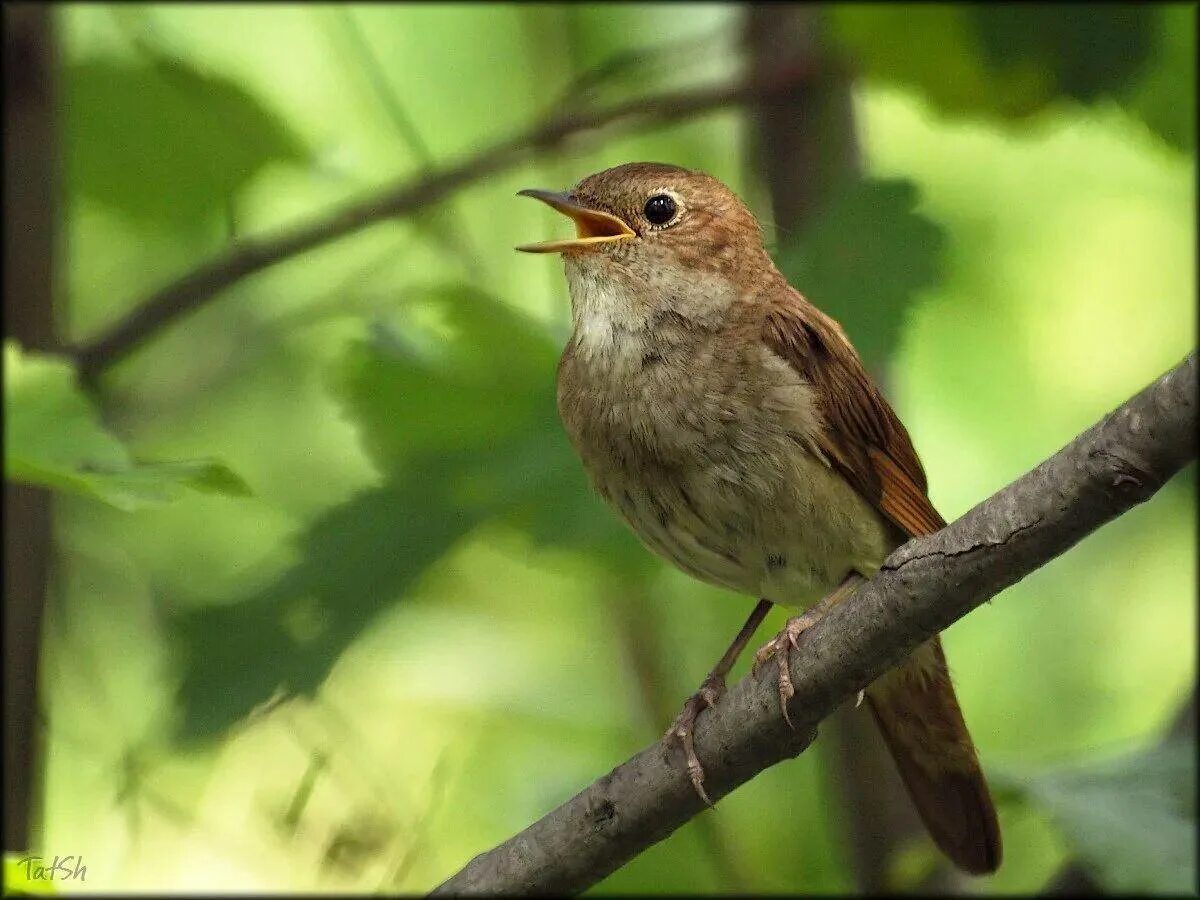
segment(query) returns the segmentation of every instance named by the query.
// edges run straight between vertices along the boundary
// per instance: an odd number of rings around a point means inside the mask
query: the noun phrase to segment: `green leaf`
[[[1030,775],[1005,774],[999,777],[1030,804],[1046,812],[1061,831],[1079,860],[1105,888],[1115,893],[1147,893],[1178,894],[1195,892],[1196,876],[1195,743],[1180,740],[1101,763],[1073,766]]]
[[[149,50],[150,64],[141,65],[98,59],[68,65],[64,71],[65,138],[68,191],[86,196],[149,225],[168,224],[180,230],[197,229],[228,207],[237,190],[269,162],[303,162],[309,155],[297,135],[240,84],[218,75],[201,72],[187,63]]]
[[[270,585],[231,604],[185,611],[175,619],[175,631],[185,663],[179,698],[178,738],[187,743],[219,734],[281,689],[285,694],[312,694],[340,655],[382,611],[451,546],[492,511],[484,503],[465,503],[454,496],[462,459],[431,460],[417,477],[365,491],[322,515],[298,540],[299,562]]]
[[[540,326],[493,298],[468,288],[446,287],[411,298],[403,329],[377,327],[374,339],[353,346],[335,371],[334,386],[386,481],[322,515],[298,539],[299,562],[264,589],[227,605],[183,613],[178,622],[183,654],[188,661],[181,690],[180,738],[193,741],[217,734],[281,689],[285,694],[314,692],[339,656],[384,608],[408,590],[417,578],[467,533],[486,521],[502,521],[529,534],[536,543],[581,548],[608,565],[629,570],[654,563],[587,487],[582,469],[559,424],[554,402],[555,344]]]
[[[1197,8],[1192,4],[1165,4],[1159,8],[1159,24],[1156,49],[1151,67],[1129,92],[1124,102],[1129,109],[1141,117],[1150,128],[1172,146],[1187,152],[1194,152],[1196,137],[1196,54]]]
[[[238,496],[249,495],[248,485],[222,463],[208,459],[174,461],[136,462],[122,443],[101,426],[95,409],[78,388],[72,364],[60,356],[24,353],[13,341],[4,342],[5,415],[5,477],[96,499],[125,511],[175,500],[189,489]]]
[[[393,478],[416,473],[431,454],[458,453],[464,461],[455,496],[463,502],[486,503],[495,515],[528,533],[537,544],[580,547],[611,564],[630,566],[647,556],[587,486],[581,465],[560,424],[555,403],[555,374],[560,345],[542,326],[493,297],[467,286],[445,286],[417,294],[408,301],[403,330],[378,326],[374,340],[352,347],[336,374],[336,389],[379,468]]]
[[[915,293],[938,283],[945,237],[940,227],[916,211],[918,191],[910,181],[869,179],[845,182],[833,195],[824,211],[804,232],[785,242],[778,252],[778,264],[790,282],[841,323],[869,367],[877,369],[890,358],[903,329],[905,313]]]
[[[1010,4],[975,4],[964,8],[971,22],[988,71],[1000,74],[1033,70],[1049,74],[1047,103],[1055,93],[1084,102],[1091,102],[1106,94],[1115,95],[1128,86],[1147,63],[1152,49],[1156,12],[1127,4],[1092,4],[1048,3],[1033,7],[1017,7]]]
[[[402,472],[413,457],[445,448],[482,448],[525,431],[532,420],[553,416],[553,380],[557,350],[547,334],[536,323],[495,299],[470,287],[429,288],[408,298],[399,327],[377,325],[373,341],[354,346],[335,374],[335,390],[363,432],[364,443],[381,471]]]
[[[918,90],[936,109],[955,114],[983,114],[1014,119],[1029,116],[1063,97],[1088,103],[1104,96],[1122,96],[1145,70],[1155,48],[1159,10],[1154,6],[1045,4],[1016,6],[999,4],[897,6],[872,4],[843,4],[830,7],[831,37],[869,78]]]

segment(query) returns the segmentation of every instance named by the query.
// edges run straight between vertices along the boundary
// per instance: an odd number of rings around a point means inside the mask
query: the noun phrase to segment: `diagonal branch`
[[[803,652],[793,656],[792,677],[796,692],[788,708],[798,730],[791,732],[780,717],[774,680],[745,677],[697,723],[695,738],[710,795],[719,799],[766,768],[803,751],[816,736],[816,727],[838,704],[864,687],[923,642],[1131,507],[1150,498],[1173,474],[1196,457],[1197,367],[1196,352],[1034,469],[935,534],[910,541],[891,555],[878,574],[849,601],[833,609],[806,635]],[[559,893],[580,891],[597,882],[704,810],[680,762],[659,743],[642,751],[515,836],[478,857],[436,889],[435,893]]]
[[[101,335],[74,348],[83,379],[92,380],[167,325],[192,312],[226,288],[251,275],[294,256],[388,219],[400,217],[442,200],[464,186],[562,146],[572,138],[604,126],[648,122],[659,125],[784,92],[811,76],[807,69],[792,67],[777,70],[770,77],[653,95],[604,109],[570,112],[536,124],[526,131],[449,167],[400,182],[378,194],[315,217],[271,236],[239,241],[213,259],[158,290]]]

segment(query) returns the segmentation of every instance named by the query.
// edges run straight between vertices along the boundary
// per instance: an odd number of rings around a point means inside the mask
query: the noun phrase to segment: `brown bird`
[[[573,331],[558,368],[557,399],[562,421],[595,489],[623,518],[649,549],[705,582],[762,598],[733,643],[665,735],[681,742],[693,784],[704,799],[703,772],[691,739],[695,718],[722,694],[726,674],[773,603],[805,609],[755,655],[755,668],[775,656],[784,717],[792,691],[787,658],[800,636],[830,606],[844,600],[907,538],[936,531],[946,524],[928,500],[926,477],[906,430],[872,380],[839,324],[791,287],[771,262],[755,218],[730,189],[704,173],[658,163],[631,163],[590,175],[568,193],[523,190],[574,220],[577,237],[518,247],[527,252],[561,252],[572,303]],[[936,636],[865,690],[871,709],[922,820],[942,852],[968,873],[992,873],[1001,861],[1001,842],[995,811],[952,685],[940,641]]]

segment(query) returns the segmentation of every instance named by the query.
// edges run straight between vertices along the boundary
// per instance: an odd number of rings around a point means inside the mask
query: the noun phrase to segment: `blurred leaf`
[[[1060,829],[1079,860],[1105,888],[1113,892],[1178,894],[1194,892],[1196,883],[1196,848],[1195,747],[1192,741],[1175,741],[1113,760],[1030,775],[1002,774],[1001,779],[1023,796],[1024,801],[1046,812]]]
[[[1118,94],[1144,68],[1152,50],[1155,12],[1129,4],[1093,4],[1047,3],[1028,10],[1007,4],[976,4],[964,7],[971,20],[988,70],[997,73],[1030,70],[1049,72],[1048,88],[1055,93],[1088,103],[1105,94]],[[1043,103],[1053,98],[1048,94]]]
[[[905,313],[914,293],[937,284],[945,235],[937,225],[914,210],[918,202],[917,188],[909,181],[868,179],[844,183],[833,195],[825,209],[805,232],[790,237],[780,246],[778,264],[790,282],[843,325],[869,367],[878,367],[890,358],[904,326]]]
[[[288,126],[239,84],[220,76],[201,72],[183,61],[146,49],[153,62],[148,66],[98,59],[68,65],[64,71],[64,99],[68,190],[91,198],[147,224],[166,224],[181,230],[196,229],[228,205],[235,192],[269,162],[305,161],[308,152]]]
[[[98,499],[125,511],[175,500],[189,489],[240,496],[251,493],[246,483],[219,461],[204,459],[152,462],[135,462],[123,444],[101,426],[93,406],[77,387],[72,365],[62,357],[24,353],[13,341],[4,342],[5,415],[5,475],[9,478]]]
[[[377,325],[374,343],[353,346],[336,375],[336,390],[362,431],[364,443],[381,471],[404,471],[412,457],[450,447],[483,449],[499,440],[527,431],[530,420],[554,416],[553,381],[557,351],[547,334],[536,323],[494,298],[468,287],[442,287],[416,293],[407,300],[400,329]]]
[[[536,542],[583,547],[609,561],[621,560],[627,567],[651,562],[587,488],[582,470],[559,425],[553,397],[556,347],[539,325],[496,300],[471,288],[447,287],[421,293],[406,305],[408,329],[377,328],[374,340],[353,345],[335,373],[335,387],[387,481],[324,514],[299,539],[300,562],[262,591],[226,606],[183,613],[178,624],[188,662],[181,694],[181,737],[187,741],[219,733],[282,687],[286,693],[315,691],[342,653],[386,605],[404,593],[422,572],[472,529],[487,520],[501,520],[528,532]],[[442,336],[431,342],[419,340],[422,331]]]
[[[1194,4],[1166,4],[1159,7],[1157,47],[1152,64],[1141,80],[1129,92],[1127,106],[1144,120],[1149,127],[1171,145],[1185,151],[1194,151],[1196,138],[1196,53],[1197,9]]]
[[[446,460],[446,471],[431,469],[402,484],[389,484],[360,494],[321,516],[299,540],[300,562],[267,587],[232,604],[186,611],[177,617],[176,628],[186,664],[179,699],[178,737],[187,742],[217,735],[281,689],[286,694],[311,694],[321,683],[338,657],[380,612],[451,545],[479,522],[486,510],[455,504],[451,497],[455,464]]]
[[[1161,12],[1158,6],[1049,4],[1026,6],[995,4],[897,6],[872,4],[837,4],[829,8],[832,37],[871,79],[895,83],[918,90],[932,105],[945,112],[1019,118],[1031,115],[1062,97],[1089,103],[1103,96],[1121,97],[1145,70],[1154,51]]]
[[[387,473],[413,472],[412,460],[425,454],[468,451],[475,454],[465,465],[455,497],[462,502],[486,503],[498,517],[528,533],[536,544],[581,547],[607,562],[628,567],[647,556],[591,491],[578,459],[560,423],[555,402],[555,375],[560,346],[541,325],[496,299],[468,286],[434,288],[409,299],[407,328],[403,332],[380,328],[373,344],[362,344],[350,350],[338,376],[339,391],[377,464]],[[423,329],[444,335],[433,347],[416,340]]]

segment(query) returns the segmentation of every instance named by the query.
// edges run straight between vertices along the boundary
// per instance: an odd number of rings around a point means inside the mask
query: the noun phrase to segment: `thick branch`
[[[1197,372],[1195,353],[1043,463],[934,535],[915,539],[894,552],[877,575],[850,600],[829,612],[805,637],[803,652],[793,656],[792,676],[796,692],[788,708],[798,730],[790,732],[780,716],[774,678],[744,678],[696,724],[695,740],[711,797],[720,798],[767,767],[802,752],[816,736],[816,725],[842,701],[863,688],[920,644],[1002,590],[1065,551],[1089,533],[1149,497],[1196,455]],[[679,760],[655,743],[517,835],[476,858],[434,893],[554,893],[581,892],[704,810]]]
[[[786,91],[809,76],[805,69],[787,68],[761,79],[667,93],[643,98],[606,109],[571,112],[537,124],[519,136],[496,145],[453,166],[399,183],[379,194],[316,217],[277,234],[236,242],[220,255],[157,291],[101,335],[74,350],[84,379],[89,380],[130,353],[159,330],[195,310],[218,293],[250,275],[323,244],[345,237],[386,219],[400,217],[437,202],[470,183],[512,167],[538,154],[558,148],[571,138],[607,125],[649,121],[659,125]]]

